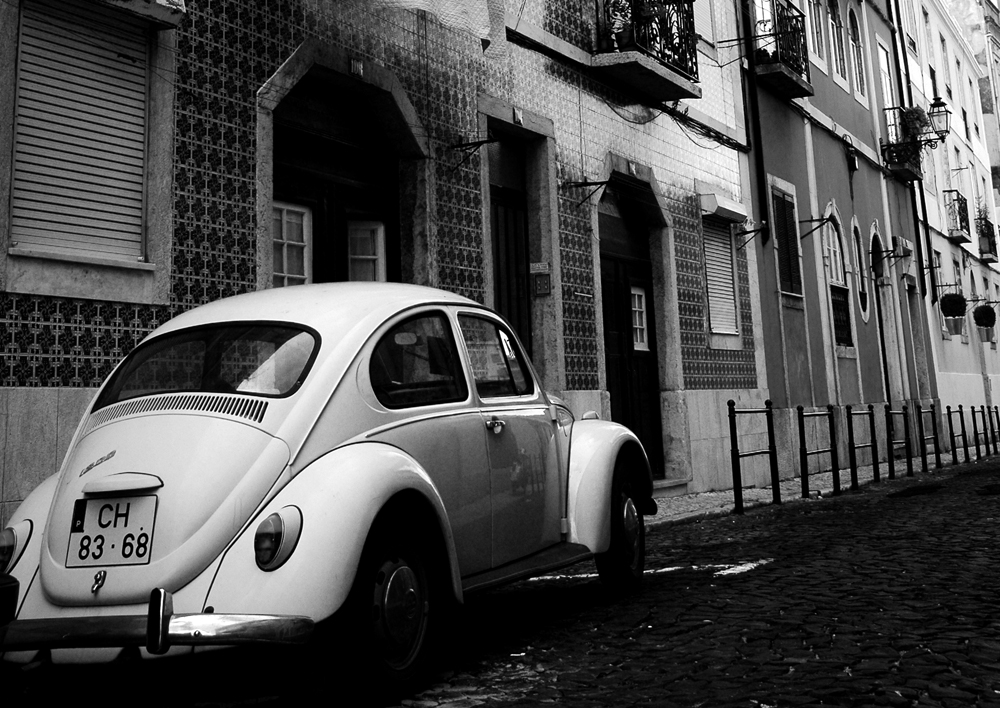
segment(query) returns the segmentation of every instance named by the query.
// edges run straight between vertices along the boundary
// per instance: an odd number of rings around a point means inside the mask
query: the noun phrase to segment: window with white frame
[[[902,3],[903,8],[903,19],[904,33],[907,47],[914,53],[918,53],[918,48],[917,39],[918,33],[915,10],[915,4],[914,0],[909,0]]]
[[[825,60],[825,22],[826,12],[824,8],[824,0],[809,0],[808,6],[810,18],[810,46],[813,52],[820,61]]]
[[[631,286],[631,301],[633,348],[636,351],[649,351],[647,316],[648,303],[645,289],[635,286]]]
[[[145,258],[145,194],[150,77],[151,27],[145,20],[103,5],[79,0],[25,0],[22,7],[17,67],[10,214],[10,245],[20,250],[68,256],[86,256],[134,263]]]
[[[705,259],[706,282],[709,310],[709,324],[712,332],[722,334],[738,334],[738,314],[736,292],[735,259],[734,246],[729,223],[716,218],[704,218],[703,223],[703,240]]]
[[[861,34],[856,13],[853,8],[849,10],[849,29],[853,75],[855,92],[862,99],[866,97],[867,90],[866,85],[866,78],[864,60],[864,51]]]
[[[273,206],[272,235],[273,242],[272,283],[274,287],[282,287],[308,283],[312,282],[312,213],[307,207],[274,201]]]
[[[835,76],[838,76],[846,82],[847,78],[847,66],[844,35],[844,24],[840,8],[839,0],[828,0],[829,6],[829,25],[831,40],[831,60]]]
[[[698,2],[694,3],[694,12],[695,30],[702,40],[714,46],[715,42],[714,13],[714,0],[701,0]]]
[[[383,223],[372,221],[353,221],[348,223],[348,237],[349,281],[377,281],[381,282],[386,280],[385,246],[385,229]]]

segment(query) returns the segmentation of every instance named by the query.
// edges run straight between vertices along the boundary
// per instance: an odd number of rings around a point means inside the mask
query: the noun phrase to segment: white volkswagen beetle
[[[124,651],[145,656],[170,655],[236,644],[304,642],[332,623],[388,683],[405,683],[422,669],[443,610],[471,592],[595,557],[602,580],[626,588],[639,583],[644,563],[644,514],[656,513],[649,467],[639,440],[626,428],[589,415],[576,421],[563,403],[545,394],[513,333],[498,315],[470,300],[436,289],[405,285],[343,283],[278,289],[228,298],[182,314],[156,330],[113,371],[82,418],[59,473],[44,482],[24,501],[0,536],[0,648],[6,661],[31,662],[44,649],[55,663],[112,661]]]

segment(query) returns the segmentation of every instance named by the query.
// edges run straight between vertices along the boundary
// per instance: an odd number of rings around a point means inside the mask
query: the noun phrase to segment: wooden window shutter
[[[134,261],[143,255],[143,232],[149,32],[146,24],[126,13],[81,0],[25,0],[23,8],[17,86],[11,239],[18,247],[74,255],[86,255]]]
[[[800,267],[798,255],[798,231],[795,219],[793,198],[781,192],[772,191],[772,204],[774,220],[775,244],[778,251],[780,290],[798,294],[802,294],[802,287]]]
[[[703,230],[710,327],[712,332],[731,333],[738,333],[738,318],[735,287],[733,245],[728,223],[718,219],[705,218],[703,222]]]

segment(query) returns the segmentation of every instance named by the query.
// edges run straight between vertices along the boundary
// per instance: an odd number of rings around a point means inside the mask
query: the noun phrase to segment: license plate
[[[66,567],[129,565],[148,564],[150,559],[157,500],[155,495],[117,498],[80,499],[75,502],[66,563]]]

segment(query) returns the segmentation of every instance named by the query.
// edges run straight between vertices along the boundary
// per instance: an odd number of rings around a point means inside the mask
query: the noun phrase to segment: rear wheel
[[[633,486],[620,459],[616,466],[612,482],[610,544],[606,552],[598,554],[595,559],[601,581],[613,590],[630,591],[637,589],[641,582],[645,561],[645,533],[643,516],[639,511],[634,495]]]
[[[438,596],[432,572],[425,551],[421,548],[420,539],[396,526],[383,526],[373,530],[365,546],[351,593],[350,604],[351,619],[366,668],[382,692],[392,694],[405,690],[426,671],[431,653],[432,639],[436,632]]]

